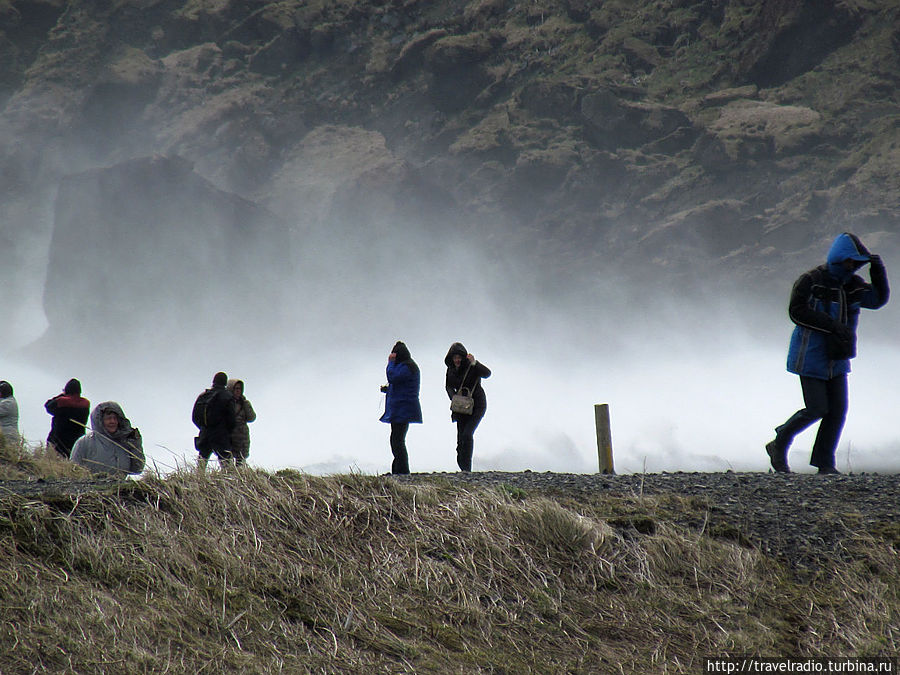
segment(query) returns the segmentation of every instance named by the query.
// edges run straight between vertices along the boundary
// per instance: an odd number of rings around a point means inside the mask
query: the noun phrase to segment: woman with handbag
[[[457,342],[452,344],[444,361],[447,368],[445,386],[447,393],[451,400],[451,420],[457,424],[457,463],[461,471],[470,472],[474,447],[474,433],[486,411],[487,405],[486,396],[481,384],[481,379],[491,376],[491,369],[479,362],[461,343]]]
[[[385,411],[380,421],[391,424],[390,442],[393,458],[391,474],[410,474],[408,456],[405,440],[410,423],[422,423],[422,414],[419,400],[420,382],[420,371],[404,342],[398,341],[389,355],[386,370],[388,385],[382,387],[382,391],[386,394]]]

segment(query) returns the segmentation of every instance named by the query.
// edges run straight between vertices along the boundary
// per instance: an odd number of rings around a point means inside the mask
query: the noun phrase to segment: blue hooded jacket
[[[885,305],[889,298],[889,289],[885,269],[879,257],[870,255],[858,238],[849,233],[842,233],[835,240],[829,251],[825,264],[805,273],[794,284],[789,305],[789,316],[796,325],[791,338],[787,362],[787,370],[798,375],[822,379],[829,379],[850,373],[850,359],[856,355],[856,331],[861,308],[877,309]],[[843,266],[844,260],[854,260],[860,263],[871,263],[870,270],[871,284]]]
[[[386,423],[422,423],[422,414],[419,400],[420,386],[420,372],[417,364],[413,361],[407,348],[402,342],[398,342],[392,350],[396,355],[395,359],[388,362],[386,369],[388,384],[385,406],[385,412],[379,420]]]

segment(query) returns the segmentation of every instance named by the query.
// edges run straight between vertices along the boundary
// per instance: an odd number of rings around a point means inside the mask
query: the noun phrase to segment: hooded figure
[[[73,378],[66,383],[63,393],[57,395],[45,402],[45,410],[52,416],[51,429],[47,439],[47,447],[51,446],[62,456],[69,459],[74,443],[85,434],[90,411],[90,402],[81,396],[81,384],[78,380]]]
[[[97,405],[90,414],[91,431],[76,441],[71,454],[71,461],[87,468],[93,473],[106,473],[122,476],[129,474],[139,474],[144,468],[145,458],[142,446],[142,439],[138,429],[133,427],[117,402],[109,401]]]
[[[250,436],[248,424],[256,420],[256,415],[251,403],[244,395],[245,387],[243,381],[238,379],[229,379],[225,388],[232,394],[232,401],[235,413],[235,425],[231,432],[231,446],[236,466],[244,464],[249,456],[250,446]]]
[[[810,464],[824,474],[839,473],[835,467],[835,452],[848,408],[847,375],[850,371],[850,360],[856,356],[856,331],[861,309],[878,309],[889,301],[889,288],[885,268],[879,256],[870,253],[855,235],[843,232],[834,241],[827,255],[826,263],[803,274],[794,284],[789,304],[789,315],[795,326],[788,351],[787,370],[800,376],[805,406],[776,429],[776,438],[765,446],[773,468],[779,472],[789,472],[787,453],[793,438],[816,421],[821,420],[813,448]],[[870,284],[854,273],[865,264],[869,265]]]
[[[452,344],[444,360],[447,369],[445,381],[445,389],[450,399],[463,388],[469,391],[474,401],[474,408],[471,415],[453,412],[451,416],[452,421],[457,424],[457,463],[461,471],[470,472],[474,447],[474,432],[485,414],[487,407],[486,395],[481,385],[481,379],[490,377],[491,369],[476,360],[461,343],[457,342]]]
[[[17,402],[13,395],[14,391],[12,385],[3,379],[0,383],[0,432],[5,440],[15,443],[19,443],[20,437],[18,430],[19,414]]]
[[[386,369],[388,385],[381,388],[386,394],[385,411],[379,421],[391,424],[390,442],[393,458],[391,473],[396,474],[409,474],[408,454],[405,439],[410,423],[422,423],[422,416],[419,398],[420,388],[420,372],[407,347],[402,341],[398,341],[391,350]]]

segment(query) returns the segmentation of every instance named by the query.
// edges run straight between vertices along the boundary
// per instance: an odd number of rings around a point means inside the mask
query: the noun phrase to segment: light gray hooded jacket
[[[138,429],[132,427],[130,421],[125,417],[120,404],[109,401],[97,405],[92,412],[90,418],[92,431],[79,439],[73,447],[71,459],[74,463],[84,466],[94,473],[110,473],[122,476],[129,474],[139,474],[144,468],[145,458],[142,446],[142,439]],[[107,409],[115,412],[119,419],[118,430],[111,436],[103,426],[103,417]]]
[[[18,442],[20,438],[18,430],[19,413],[16,399],[12,396],[0,399],[0,431],[7,440],[13,443]]]

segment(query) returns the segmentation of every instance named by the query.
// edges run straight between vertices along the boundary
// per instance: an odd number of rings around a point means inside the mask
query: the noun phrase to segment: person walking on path
[[[233,460],[231,433],[235,426],[236,421],[232,395],[226,388],[228,377],[224,372],[219,372],[214,375],[211,388],[207,389],[196,398],[192,413],[192,420],[199,430],[199,434],[195,439],[195,447],[199,452],[198,471],[205,472],[210,455],[215,452],[222,467],[229,466]]]
[[[889,301],[889,288],[885,267],[879,256],[870,253],[855,235],[843,232],[834,241],[828,253],[826,263],[803,274],[794,284],[789,303],[789,316],[796,325],[791,338],[786,369],[799,376],[804,400],[804,407],[775,429],[776,437],[765,446],[772,468],[777,472],[790,472],[787,460],[788,450],[794,437],[803,430],[820,420],[809,463],[821,474],[836,474],[835,453],[848,409],[847,375],[850,371],[850,359],[856,356],[856,330],[861,309],[879,309]],[[870,264],[868,283],[854,272],[866,264]]]
[[[90,402],[81,396],[82,390],[80,381],[74,378],[67,382],[62,393],[50,398],[45,404],[45,410],[52,416],[51,427],[47,440],[47,448],[53,447],[62,457],[69,458],[75,442],[86,434],[86,426],[90,413]]]
[[[0,380],[0,436],[8,442],[14,444],[20,442],[20,437],[18,428],[19,420],[19,412],[12,385],[8,382],[4,380]]]
[[[461,471],[467,472],[471,471],[474,448],[474,433],[487,410],[487,399],[481,383],[481,379],[490,377],[491,371],[488,367],[481,363],[458,341],[451,345],[444,361],[447,368],[445,384],[446,391],[452,402],[454,395],[467,392],[475,400],[471,414],[452,412],[451,419],[457,426],[457,463]]]
[[[132,426],[119,404],[113,401],[107,401],[96,406],[90,415],[91,431],[77,440],[72,448],[71,459],[74,463],[85,467],[93,473],[111,474],[122,477],[128,474],[139,474],[144,470],[145,460],[140,431]]]
[[[250,402],[244,395],[245,386],[243,381],[238,379],[229,379],[226,387],[232,395],[232,402],[235,414],[235,425],[231,432],[231,448],[236,466],[244,465],[249,456],[250,448],[250,434],[248,424],[256,421],[256,414]]]
[[[379,421],[391,424],[390,444],[393,457],[391,474],[410,474],[408,453],[405,440],[410,423],[422,423],[422,413],[419,399],[420,389],[420,371],[403,341],[398,341],[391,350],[386,368],[388,385],[382,387],[382,391],[386,394],[385,411]]]

